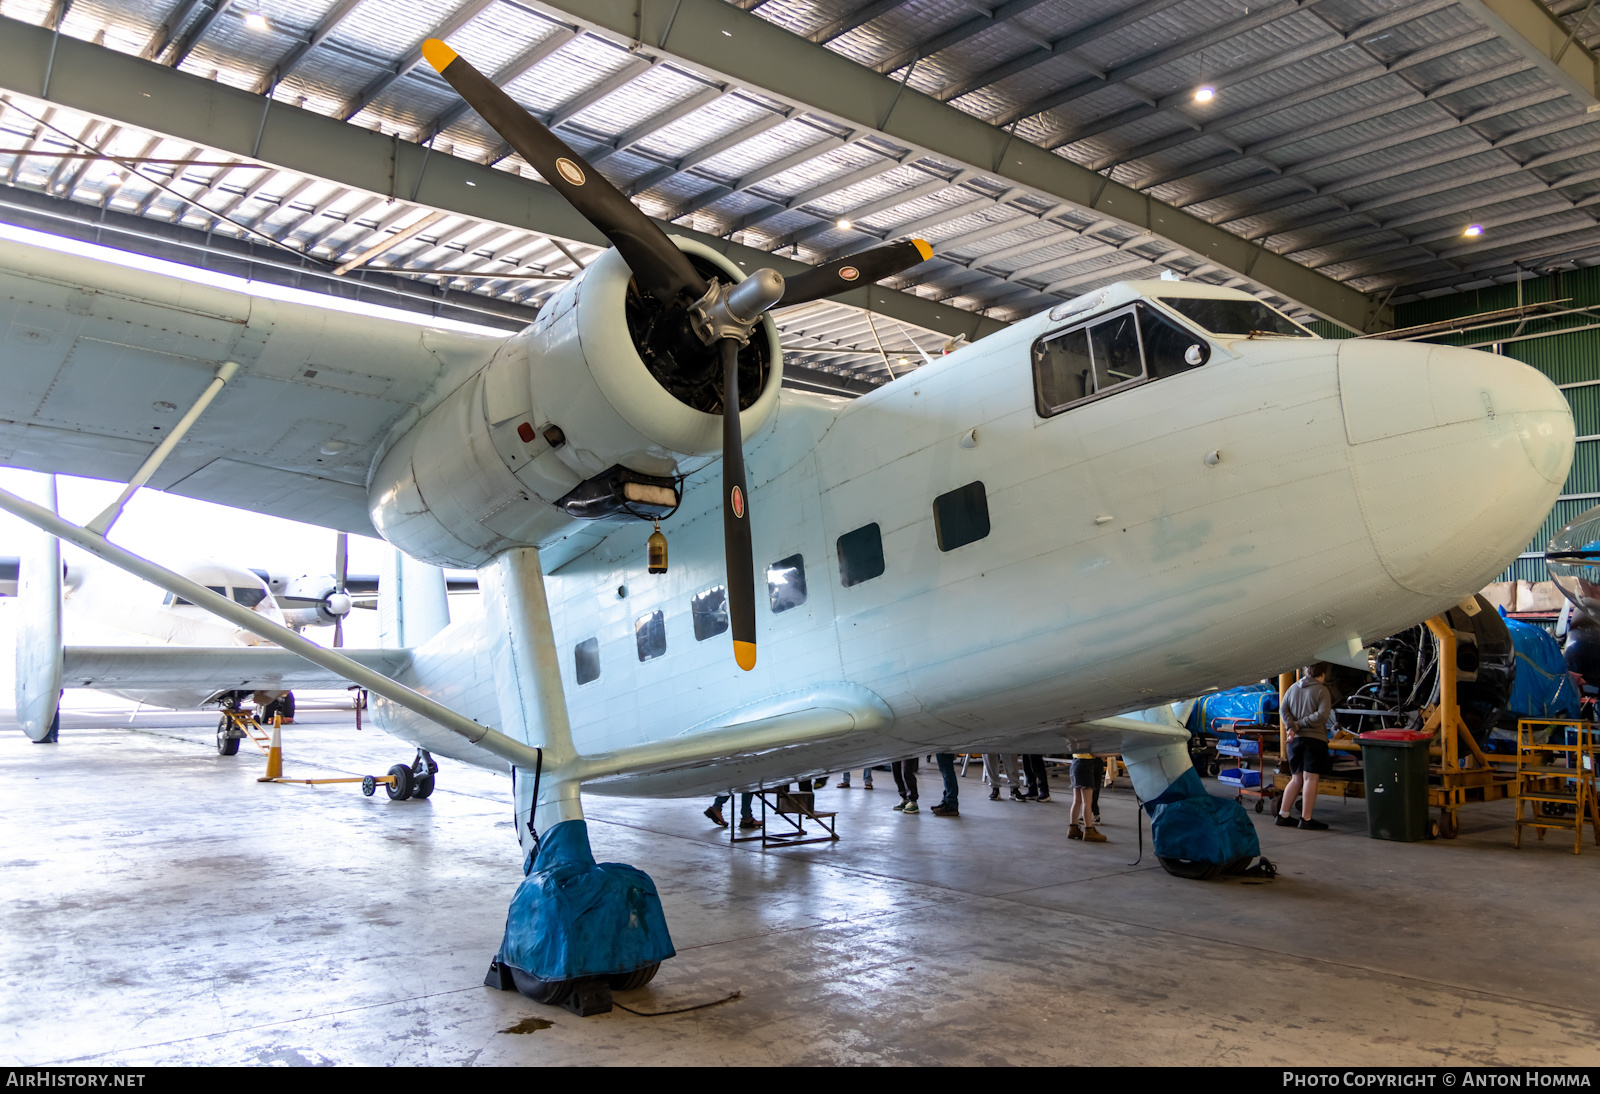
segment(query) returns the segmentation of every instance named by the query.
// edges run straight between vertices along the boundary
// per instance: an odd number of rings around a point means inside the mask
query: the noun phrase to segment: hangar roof
[[[1349,0],[714,0],[731,17],[765,19],[860,67],[1139,193],[1356,290],[1393,303],[1561,267],[1600,263],[1600,120],[1590,79],[1600,16],[1573,0]],[[686,2],[586,3],[575,0],[7,0],[3,15],[215,81],[531,179],[537,177],[420,61],[421,40],[444,36],[660,220],[812,264],[911,234],[931,240],[936,257],[890,287],[1007,322],[1116,281],[1173,271],[1196,282],[1243,288],[1305,320],[1308,304],[1144,228],[1009,176],[1006,162],[982,171],[930,140],[919,145],[777,93],[758,71],[738,80],[612,30],[602,17],[611,7],[670,11],[662,43]],[[364,254],[370,291],[408,279],[505,324],[514,323],[596,252],[591,244],[347,185],[82,111],[9,85],[0,117],[0,215],[71,204],[134,236],[137,223],[195,250],[270,239],[316,261],[307,283]],[[947,345],[948,331],[822,301],[778,316],[796,378],[809,385],[861,391]],[[1502,16],[1519,4],[1550,24],[1556,41],[1537,48]]]

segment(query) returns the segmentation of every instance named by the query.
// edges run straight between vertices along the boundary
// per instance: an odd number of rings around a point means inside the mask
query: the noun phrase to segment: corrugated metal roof
[[[1364,290],[1404,299],[1560,264],[1600,263],[1600,119],[1461,7],[1443,0],[1283,0],[1250,6],[1233,0],[1049,0],[999,9],[978,0],[738,0],[745,9],[980,117],[1014,124],[1018,139],[1033,140]],[[441,33],[586,154],[603,153],[601,169],[655,215],[818,262],[915,230],[936,245],[936,258],[918,271],[918,293],[1010,320],[1153,262],[1214,282],[1250,285],[1191,256],[1147,246],[1093,220],[994,175],[976,175],[739,87],[727,87],[668,58],[589,34],[512,0],[262,0],[252,9],[215,0],[80,0],[70,6],[61,32],[136,54],[149,51],[193,74],[272,92],[278,99],[417,139],[439,124],[438,147],[530,173],[416,56],[422,37]],[[103,173],[30,156],[9,182],[151,217],[219,228],[211,211],[226,204],[250,227],[336,256],[406,222],[368,193],[331,194],[323,184],[249,167],[184,166],[173,175],[181,199],[136,180],[103,185]],[[386,259],[476,266],[538,252],[534,272],[571,273],[573,263],[551,243],[450,217]],[[209,154],[127,131],[106,147],[120,154],[203,159]],[[471,290],[535,307],[551,283],[496,281]],[[91,145],[107,136],[94,120],[57,111],[62,126]],[[43,24],[52,8],[45,0],[11,0],[5,15]],[[31,139],[35,126],[10,111],[0,119],[7,143]],[[1575,21],[1585,0],[1557,0],[1554,10]],[[1600,16],[1591,15],[1580,42],[1600,42]],[[1193,101],[1202,80],[1218,88],[1211,103]],[[1486,226],[1477,242],[1459,236],[1469,221]],[[251,9],[266,17],[265,31],[246,25]],[[877,354],[869,338],[849,351]]]

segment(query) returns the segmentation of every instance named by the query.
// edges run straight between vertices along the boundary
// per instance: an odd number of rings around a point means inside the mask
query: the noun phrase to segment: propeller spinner
[[[931,257],[931,249],[921,240],[888,245],[812,269],[788,280],[773,270],[761,269],[735,285],[724,285],[714,277],[708,282],[664,231],[586,161],[441,40],[429,39],[421,46],[424,58],[496,132],[582,215],[612,242],[633,273],[635,285],[663,311],[649,326],[671,345],[656,357],[680,372],[695,372],[710,382],[719,363],[722,379],[717,408],[723,418],[723,503],[730,625],[737,664],[748,672],[756,664],[755,591],[748,493],[745,478],[740,417],[739,354],[762,317],[771,308],[809,302],[896,274]]]

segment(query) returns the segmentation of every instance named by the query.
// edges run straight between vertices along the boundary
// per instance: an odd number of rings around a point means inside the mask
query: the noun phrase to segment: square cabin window
[[[577,685],[583,685],[600,677],[600,667],[599,650],[597,638],[592,637],[577,644],[574,649]]]
[[[803,560],[799,553],[771,564],[767,571],[770,610],[775,614],[781,613],[803,604],[807,597]]]
[[[940,550],[946,552],[987,537],[990,532],[990,521],[985,487],[979,480],[937,497],[933,504],[937,542]]]
[[[867,581],[882,575],[885,569],[880,527],[877,523],[872,523],[840,536],[837,541],[837,548],[842,586],[848,587]]]
[[[717,585],[694,596],[691,601],[693,627],[696,640],[703,641],[726,632],[729,628],[726,586]]]
[[[667,647],[663,612],[659,610],[637,618],[635,624],[638,658],[641,663],[658,657],[665,653]]]

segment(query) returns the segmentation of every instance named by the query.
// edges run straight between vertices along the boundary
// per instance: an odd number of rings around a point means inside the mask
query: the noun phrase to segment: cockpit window
[[[169,592],[164,599],[164,605],[193,606],[193,602],[181,597],[176,596]],[[224,586],[205,586],[206,589],[224,597],[228,597],[228,589]]]
[[[1033,345],[1036,407],[1042,417],[1050,417],[1072,405],[1122,386],[1170,376],[1202,365],[1209,359],[1210,345],[1201,337],[1179,326],[1145,305],[1137,304],[1078,327],[1048,336]]]
[[[255,588],[235,587],[232,590],[232,598],[236,603],[252,609],[258,606],[265,598],[267,594],[265,590]]]
[[[1096,392],[1104,391],[1116,385],[1143,379],[1144,373],[1141,344],[1135,314],[1131,310],[1090,327],[1090,340],[1092,349]]]
[[[1309,338],[1316,336],[1271,307],[1254,300],[1160,297],[1161,302],[1205,329],[1217,334],[1238,336],[1261,335]]]

